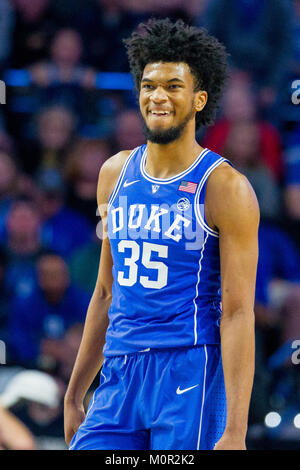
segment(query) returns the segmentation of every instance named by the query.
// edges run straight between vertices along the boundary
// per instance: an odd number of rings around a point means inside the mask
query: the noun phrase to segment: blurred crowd
[[[13,72],[19,71],[20,82],[7,87],[7,103],[0,107],[0,339],[6,344],[6,365],[0,365],[0,448],[63,448],[63,426],[62,407],[63,397],[81,339],[84,319],[97,275],[101,243],[95,232],[98,222],[96,196],[98,173],[104,161],[120,149],[131,149],[145,142],[134,90],[106,89],[97,86],[102,72],[130,72],[122,40],[141,22],[151,17],[181,18],[190,24],[205,27],[227,46],[231,72],[215,125],[201,130],[197,136],[200,144],[230,159],[236,168],[247,176],[257,195],[261,209],[260,242],[255,311],[256,317],[256,375],[250,413],[250,428],[264,424],[265,415],[270,411],[300,410],[300,368],[291,362],[293,341],[300,338],[300,83],[298,95],[294,85],[300,78],[300,0],[84,0],[0,0],[0,70],[3,81]],[[10,438],[16,433],[20,436],[18,440]],[[40,393],[32,393],[34,386]]]

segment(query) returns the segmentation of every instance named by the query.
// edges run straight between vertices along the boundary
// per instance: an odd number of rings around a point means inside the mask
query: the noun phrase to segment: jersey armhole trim
[[[140,147],[136,147],[136,148],[132,150],[132,151],[127,158],[122,168],[115,186],[108,200],[108,210],[112,205],[114,200],[119,190],[121,185],[129,163]]]
[[[208,233],[210,235],[217,238],[219,237],[219,233],[209,227],[202,216],[200,209],[200,195],[204,185],[212,171],[216,168],[221,164],[225,162],[231,164],[228,160],[222,157],[221,157],[209,167],[205,173],[197,189],[197,190],[194,202],[194,207],[196,218],[198,222],[202,229]],[[204,211],[204,215],[205,217],[205,213]]]
[[[194,346],[198,345],[197,344],[198,339],[197,328],[197,323],[198,308],[197,301],[199,294],[199,287],[200,279],[202,268],[202,262],[205,248],[208,237],[208,233],[206,233],[206,235],[201,251],[198,263],[197,280],[195,288],[195,296],[193,300],[194,310]]]

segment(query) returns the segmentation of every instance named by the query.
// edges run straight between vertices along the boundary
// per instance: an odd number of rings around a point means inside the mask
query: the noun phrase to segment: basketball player
[[[98,202],[107,235],[103,242],[98,277],[87,315],[83,337],[65,399],[65,437],[70,449],[244,449],[254,365],[254,317],[253,308],[258,247],[257,240],[259,213],[256,197],[246,178],[234,169],[228,161],[198,144],[195,139],[195,128],[212,123],[227,73],[225,50],[221,44],[203,30],[187,26],[181,21],[173,23],[166,19],[150,21],[140,27],[126,42],[131,68],[139,94],[139,103],[146,130],[146,144],[131,151],[122,151],[108,160],[101,168],[98,189]],[[102,365],[100,384],[92,399],[86,417],[83,408],[83,398]]]

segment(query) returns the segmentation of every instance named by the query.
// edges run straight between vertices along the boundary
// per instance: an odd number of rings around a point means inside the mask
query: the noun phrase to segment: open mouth
[[[170,116],[171,114],[171,112],[169,111],[149,111],[148,114],[152,115],[150,116],[161,117]]]

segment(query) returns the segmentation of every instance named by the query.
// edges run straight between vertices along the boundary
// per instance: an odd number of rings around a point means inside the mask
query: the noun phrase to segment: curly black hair
[[[222,94],[228,74],[227,55],[225,48],[216,38],[208,34],[207,30],[186,25],[181,19],[174,22],[167,19],[152,19],[140,24],[130,37],[124,40],[129,60],[130,69],[134,79],[137,91],[140,92],[140,85],[144,69],[147,64],[157,62],[184,62],[188,65],[195,80],[195,91],[204,90],[208,93],[208,100],[204,109],[196,114],[196,128],[213,124],[218,106],[218,102]]]

